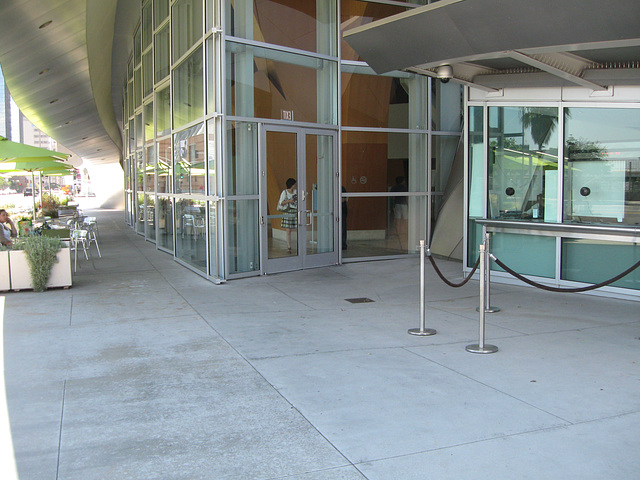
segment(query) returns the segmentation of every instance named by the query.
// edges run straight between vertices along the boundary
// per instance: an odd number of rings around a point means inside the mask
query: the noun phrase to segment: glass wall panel
[[[478,246],[482,241],[482,228],[476,224],[475,219],[484,218],[484,174],[485,170],[484,161],[485,146],[484,139],[484,112],[482,106],[470,106],[469,111],[468,122],[469,126],[468,139],[468,176],[469,180],[468,203],[468,244],[467,257],[468,261],[467,266],[472,267],[475,263],[478,257]]]
[[[258,195],[258,147],[257,124],[244,122],[227,122],[226,134],[227,138],[226,145],[226,159],[225,163],[226,179],[226,195]]]
[[[207,148],[208,170],[208,180],[209,186],[208,195],[218,195],[217,182],[217,123],[215,119],[207,121]]]
[[[557,222],[558,182],[558,134],[557,130],[558,112],[555,107],[489,107],[489,145],[488,158],[489,218],[553,222]]]
[[[346,239],[348,248],[343,248],[343,258],[387,256],[404,255],[416,252],[418,243],[410,240],[410,229],[412,224],[419,225],[424,225],[427,214],[427,196],[411,197],[396,197],[352,197],[347,200],[348,212],[346,219],[347,234]],[[427,234],[425,229],[418,237],[425,239]],[[408,209],[408,199],[413,202]]]
[[[640,123],[640,109],[602,108],[565,108],[565,155],[566,159],[564,176],[564,221],[579,223],[634,225],[640,224],[640,134],[638,130]]]
[[[134,61],[134,68],[139,65],[141,61],[142,45],[141,34],[141,30],[139,25],[135,30],[133,42],[134,41],[133,49],[134,55],[133,59]]]
[[[154,78],[153,77],[153,53],[151,49],[143,55],[143,64],[142,68],[143,74],[143,97],[147,97],[153,93]]]
[[[432,173],[432,191],[439,192],[444,192],[446,188],[458,148],[463,146],[461,143],[462,139],[458,136],[432,136],[432,159],[431,163]]]
[[[168,17],[169,11],[169,4],[170,0],[153,0],[153,10],[154,24],[154,28],[158,28],[161,23]]]
[[[129,122],[128,131],[128,138],[129,152],[130,154],[134,153],[136,147],[136,143],[135,130],[134,120],[130,120]]]
[[[158,233],[157,238],[157,245],[171,252],[174,252],[174,241],[173,212],[172,199],[168,197],[158,196],[157,199],[157,229]]]
[[[144,191],[145,170],[144,155],[142,150],[138,150],[135,155],[136,180],[135,190],[140,192]]]
[[[173,106],[174,122],[174,128],[178,128],[190,122],[202,117],[204,113],[203,58],[203,52],[202,47],[197,49],[173,71],[173,82],[174,102]]]
[[[146,163],[144,171],[145,178],[144,183],[146,192],[154,193],[156,185],[155,184],[155,168],[156,160],[154,148],[153,144],[149,144],[145,149],[145,153]]]
[[[341,0],[341,8],[340,17],[341,33],[340,38],[343,38],[342,34],[346,30],[370,23],[374,21],[407,11],[406,8],[394,5],[387,5],[362,1],[352,0]],[[341,57],[345,60],[364,60],[350,46],[347,42],[343,39],[341,45]]]
[[[457,83],[450,82],[446,83],[432,79],[432,90],[433,94],[432,109],[432,129],[437,131],[458,132],[462,132],[463,122],[463,86]]]
[[[212,277],[219,278],[222,276],[222,270],[219,265],[220,253],[218,249],[218,223],[219,217],[218,213],[219,203],[221,206],[221,202],[209,202],[209,258],[210,268],[209,273]]]
[[[335,0],[236,0],[227,7],[226,30],[228,35],[303,50],[336,56]]]
[[[173,54],[171,59],[175,62],[194,45],[203,35],[203,4],[202,0],[177,0],[172,7],[172,48]]]
[[[175,193],[205,194],[205,189],[206,173],[204,141],[205,141],[204,128],[204,124],[199,124],[188,128],[174,135],[174,165]]]
[[[156,92],[156,112],[157,132],[157,136],[163,136],[171,133],[171,114],[170,91],[169,85]]]
[[[283,119],[314,123],[335,124],[337,120],[336,114],[337,62],[230,42],[226,42],[227,64],[226,70],[227,80],[227,114],[237,116]]]
[[[428,81],[427,77],[398,72],[388,76],[378,76],[370,67],[358,67],[347,65],[342,65],[342,125],[349,126],[395,128],[427,129],[427,105]]]
[[[155,216],[155,195],[151,194],[145,194],[146,210],[146,227],[145,234],[148,240],[155,241],[156,237]]]
[[[170,138],[166,138],[157,142],[157,162],[156,166],[157,172],[157,193],[172,193],[172,182],[171,180],[173,160],[171,142]]]
[[[155,36],[154,54],[155,62],[154,68],[155,76],[155,83],[159,83],[163,79],[169,75],[170,67],[169,50],[170,46],[169,29],[169,24],[166,24]]]
[[[134,83],[133,85],[134,89],[134,109],[138,107],[142,104],[142,70],[143,69],[139,68],[134,71]]]
[[[259,200],[227,200],[227,214],[226,218],[227,228],[226,236],[227,242],[226,251],[229,274],[247,273],[260,270],[259,255],[259,226],[258,222],[259,210]]]
[[[205,27],[206,31],[208,31],[215,27],[219,27],[219,16],[220,18],[219,10],[220,0],[206,0],[205,23]]]
[[[630,267],[640,260],[640,247],[637,245],[618,242],[609,242],[579,239],[562,239],[562,264],[561,279],[597,284],[616,276]],[[611,286],[639,290],[640,286],[640,268],[636,270],[611,285]]]
[[[145,195],[141,192],[138,192],[135,197],[136,197],[136,210],[137,214],[136,223],[136,232],[141,234],[145,234],[145,212],[144,199]]]
[[[151,45],[153,34],[152,6],[152,3],[150,0],[143,4],[142,11],[142,50],[144,50]]]
[[[212,36],[206,40],[206,61],[207,75],[206,79],[207,97],[207,113],[211,114],[216,111],[216,88],[218,85],[217,74],[216,70],[217,50],[216,39]]]
[[[413,192],[427,192],[427,159],[426,148],[421,155],[416,145],[426,144],[427,134],[411,134],[380,132],[364,132],[342,131],[342,173],[344,185],[348,193],[365,192],[388,192],[395,185],[397,177],[403,177],[408,191]]]
[[[531,235],[497,233],[492,235],[491,248],[492,253],[508,266],[521,274],[552,278],[556,277],[556,239],[552,237],[543,237]],[[491,269],[501,271],[503,270],[492,262]]]
[[[206,223],[206,202],[190,199],[176,199],[175,212],[176,210],[176,257],[201,271],[206,272],[206,257],[207,253],[206,244],[206,236],[207,232]]]
[[[144,144],[144,131],[143,127],[142,114],[137,114],[135,117],[135,135],[136,139],[135,144],[136,148],[141,148]]]
[[[148,102],[150,103],[145,104],[143,108],[144,130],[144,142],[147,143],[152,142],[154,138],[154,133],[153,110],[153,102]]]

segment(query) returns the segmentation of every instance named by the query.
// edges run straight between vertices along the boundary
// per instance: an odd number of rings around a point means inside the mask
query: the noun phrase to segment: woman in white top
[[[284,214],[280,225],[285,229],[288,253],[291,253],[291,234],[292,230],[297,228],[297,192],[295,188],[296,184],[296,180],[293,178],[289,178],[286,182],[286,189],[282,191],[277,207],[278,210],[284,212]]]
[[[14,222],[10,219],[8,214],[6,210],[0,208],[0,243],[5,246],[12,246],[12,237],[17,237],[17,231]]]

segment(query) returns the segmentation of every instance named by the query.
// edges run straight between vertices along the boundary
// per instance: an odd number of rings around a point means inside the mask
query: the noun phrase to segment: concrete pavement
[[[180,266],[125,225],[122,212],[98,211],[102,257],[81,262],[71,290],[6,293],[4,316],[5,373],[9,413],[20,480],[165,479],[345,480],[474,479],[484,475],[496,479],[631,479],[640,477],[640,303],[584,295],[551,293],[520,286],[492,285],[492,302],[503,310],[487,316],[487,341],[501,348],[495,355],[472,355],[463,348],[478,341],[477,281],[456,290],[444,285],[427,266],[428,326],[439,331],[434,337],[410,337],[406,329],[419,326],[418,259],[353,264],[213,284]],[[460,264],[438,261],[448,278],[460,280]],[[368,297],[374,302],[353,304],[344,299]]]

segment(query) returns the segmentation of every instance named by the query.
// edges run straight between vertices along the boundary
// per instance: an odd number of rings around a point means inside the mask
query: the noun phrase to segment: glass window
[[[235,274],[256,271],[260,271],[259,254],[259,226],[258,222],[259,210],[258,200],[227,200],[227,246],[226,251],[229,268],[229,274]]]
[[[378,76],[370,67],[357,67],[342,65],[342,123],[346,126],[353,126],[391,128],[427,129],[426,107],[427,103],[427,89],[428,81],[426,77],[397,72],[392,76]]]
[[[206,0],[206,23],[205,27],[207,31],[208,31],[215,27],[219,26],[219,14],[218,7],[220,3],[218,0]]]
[[[136,196],[136,210],[137,214],[136,221],[136,232],[141,234],[145,234],[145,214],[144,197],[145,197],[144,193],[138,192]]]
[[[205,164],[204,133],[204,124],[199,124],[188,128],[174,135],[174,165],[175,193],[205,194],[206,168]]]
[[[149,102],[143,106],[144,126],[144,137],[145,143],[153,142],[154,138],[154,132],[153,109],[153,102]]]
[[[140,64],[141,60],[141,51],[142,53],[141,44],[141,30],[139,25],[135,30],[134,37],[134,68]]]
[[[277,119],[286,119],[305,122],[332,124],[336,124],[336,106],[335,89],[337,84],[336,71],[336,62],[262,48],[227,42],[227,113],[231,115]]]
[[[202,0],[177,0],[172,7],[172,47],[173,51],[172,60],[175,62],[194,45],[203,35],[203,5]]]
[[[166,197],[158,196],[157,201],[158,206],[157,209],[157,245],[162,248],[174,252],[173,212],[172,198]]]
[[[432,109],[432,129],[437,131],[458,132],[462,132],[463,120],[463,89],[462,85],[452,82],[444,83],[432,78],[432,90],[433,94]]]
[[[522,274],[550,278],[556,278],[556,239],[552,237],[546,237],[531,235],[497,233],[492,235],[491,250],[494,255],[511,268]],[[491,269],[501,271],[503,270],[492,262]]]
[[[365,192],[388,192],[395,186],[397,177],[403,177],[408,191],[413,192],[427,192],[427,156],[426,152],[427,134],[410,134],[379,132],[363,132],[343,131],[342,138],[342,172],[344,186],[348,193]]]
[[[157,133],[158,136],[163,136],[169,134],[171,131],[171,116],[170,93],[169,85],[156,92],[156,111]]]
[[[206,80],[207,88],[207,113],[211,114],[216,111],[216,87],[218,83],[216,72],[217,49],[216,47],[217,37],[213,37],[208,38],[206,44],[206,54],[207,76]]]
[[[136,190],[140,192],[144,191],[145,166],[144,159],[143,151],[137,151],[135,155],[136,180]]]
[[[485,150],[484,135],[484,114],[483,107],[479,106],[473,106],[469,108],[469,116],[468,121],[469,127],[468,144],[469,178],[468,207],[468,215],[469,219],[468,228],[468,249],[467,256],[468,262],[467,266],[472,267],[475,263],[478,257],[478,246],[482,241],[482,228],[476,224],[475,219],[484,218],[484,174],[485,170],[484,155]]]
[[[392,197],[352,197],[347,200],[346,231],[346,238],[343,237],[343,258],[370,257],[404,255],[415,252],[419,243],[415,238],[422,239],[426,238],[425,220],[427,215],[427,196],[412,197],[396,196]],[[344,249],[344,239],[348,247]]]
[[[153,143],[145,148],[145,156],[146,160],[145,171],[145,191],[150,192],[155,192],[156,185],[155,184],[155,169],[156,159]]]
[[[152,1],[147,1],[142,8],[142,50],[144,50],[151,45],[153,29],[152,20]]]
[[[229,35],[287,47],[336,56],[335,0],[236,0],[230,8],[231,12],[227,17],[226,29]]]
[[[197,119],[204,115],[203,61],[203,52],[202,47],[197,49],[173,71],[173,81],[174,103],[173,107],[174,119],[174,129],[179,127]]]
[[[218,193],[217,184],[217,144],[216,140],[217,136],[217,121],[214,119],[207,121],[207,148],[209,188],[208,195],[215,195]]]
[[[161,23],[168,17],[169,11],[169,0],[153,0],[153,10],[154,24],[154,28],[158,28]]]
[[[355,0],[342,0],[340,16],[341,33],[340,37],[343,38],[344,31],[350,29],[406,11],[407,9],[403,7]],[[346,60],[363,60],[349,45],[346,41],[342,40],[341,51],[342,58]]]
[[[144,134],[142,118],[142,114],[137,114],[135,117],[135,127],[136,147],[141,148],[144,144]]]
[[[222,275],[221,269],[219,265],[219,257],[220,253],[218,250],[218,219],[219,217],[218,212],[219,206],[223,202],[209,202],[209,239],[210,249],[209,247],[210,255],[209,253],[210,270],[209,274],[213,277],[220,278]]]
[[[129,152],[130,154],[134,153],[136,145],[134,120],[129,120],[128,136]]]
[[[156,165],[157,173],[157,193],[172,193],[172,187],[171,177],[172,173],[172,150],[170,138],[167,138],[157,142],[157,161]]]
[[[206,258],[207,254],[206,243],[207,230],[206,227],[206,202],[190,199],[177,199],[175,204],[176,240],[176,257],[201,271],[206,272]]]
[[[638,129],[640,122],[640,109],[602,108],[566,108],[565,113],[565,136],[564,221],[582,223],[636,225],[640,224],[640,136]]]
[[[168,75],[170,70],[169,49],[169,26],[167,23],[155,36],[155,43],[154,50],[155,66],[154,70],[155,74],[155,83],[158,83]]]
[[[134,109],[142,105],[142,68],[137,68],[134,73],[134,84],[133,82],[134,90]]]
[[[143,55],[142,78],[143,76],[143,97],[147,97],[153,93],[154,78],[153,75],[153,55],[152,51],[149,51]]]
[[[146,228],[145,233],[146,237],[150,240],[155,241],[156,237],[155,220],[155,196],[153,195],[145,194],[146,214]]]
[[[258,195],[258,160],[257,123],[235,122],[228,122],[226,132],[227,137],[226,150],[226,163],[225,161],[227,185],[226,183],[226,195]]]
[[[557,130],[558,110],[554,107],[489,107],[488,183],[489,187],[489,218],[553,222],[557,222],[558,150],[558,134]]]
[[[619,242],[610,242],[579,239],[566,239],[562,239],[562,279],[595,284],[609,279],[623,272],[640,260],[640,246]],[[610,286],[640,290],[640,269],[637,269]]]

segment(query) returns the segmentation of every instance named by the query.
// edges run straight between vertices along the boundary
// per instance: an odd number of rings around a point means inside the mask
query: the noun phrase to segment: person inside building
[[[17,237],[17,231],[14,222],[10,218],[7,211],[4,209],[0,209],[0,243],[5,246],[11,246],[13,243],[12,238]]]
[[[278,210],[284,212],[281,225],[286,231],[286,240],[288,253],[291,253],[291,233],[293,229],[297,229],[297,201],[296,180],[293,178],[289,178],[286,182],[286,188],[282,192],[277,207]]]

